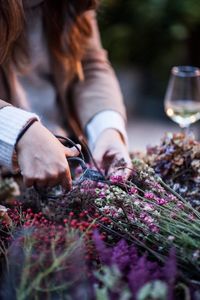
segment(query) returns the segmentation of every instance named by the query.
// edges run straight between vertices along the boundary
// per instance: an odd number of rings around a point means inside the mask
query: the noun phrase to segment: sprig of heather
[[[151,261],[146,254],[140,255],[137,249],[134,245],[129,246],[125,240],[121,240],[113,247],[107,247],[100,237],[99,233],[95,231],[93,239],[102,264],[101,273],[95,273],[99,282],[104,284],[104,289],[106,286],[109,299],[119,299],[125,291],[130,294],[130,299],[138,299],[137,297],[141,290],[149,283],[159,281],[166,285],[165,297],[161,299],[170,299],[168,300],[178,299],[175,295],[175,288],[178,278],[176,258],[174,249],[171,249],[169,256],[163,266],[160,265],[156,262]]]
[[[154,170],[150,168],[143,162],[137,160],[138,174],[145,185],[143,190],[134,183],[128,182],[125,188],[129,190],[128,194],[124,189],[122,189],[118,186],[106,186],[96,191],[98,197],[94,201],[98,210],[112,220],[108,227],[117,229],[125,234],[126,237],[130,237],[137,242],[138,237],[140,246],[143,239],[144,245],[155,251],[166,255],[172,245],[176,248],[179,262],[183,270],[187,269],[191,273],[198,274],[200,266],[200,258],[198,250],[200,247],[200,214],[188,203],[184,199],[178,195],[169,187],[155,174]],[[157,187],[152,192],[152,186]],[[116,180],[115,183],[123,183]],[[133,193],[129,192],[133,187]],[[191,266],[194,266],[191,272]]]

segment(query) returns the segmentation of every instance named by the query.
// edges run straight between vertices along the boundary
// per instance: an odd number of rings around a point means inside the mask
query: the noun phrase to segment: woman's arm
[[[111,110],[116,112],[120,114],[126,122],[126,114],[122,96],[120,88],[114,72],[108,59],[106,51],[102,47],[100,39],[99,32],[96,20],[96,16],[94,12],[89,12],[88,17],[91,23],[92,29],[92,36],[89,40],[85,55],[82,61],[82,64],[84,76],[84,81],[78,81],[74,84],[73,91],[73,98],[75,109],[79,118],[80,123],[83,129],[85,129],[87,124],[91,121],[94,116],[99,113],[106,110]]]
[[[66,157],[71,156],[78,156],[78,151],[73,148],[66,148],[42,125],[36,115],[14,107],[1,100],[0,101],[0,165],[4,166],[11,170],[13,169],[13,158],[15,151],[17,155],[18,164],[26,186],[36,185],[40,187],[49,186],[53,186],[57,184],[61,184],[66,188],[71,188],[71,176],[69,166]],[[19,140],[18,139],[19,135],[26,127],[27,129]],[[34,123],[28,123],[32,120],[37,120]],[[31,124],[30,128],[26,124]]]
[[[126,113],[118,81],[109,61],[107,56],[107,52],[102,48],[95,13],[90,11],[89,16],[93,32],[92,36],[88,42],[88,47],[82,63],[84,77],[83,81],[76,82],[73,89],[74,108],[76,112],[83,130],[85,130],[89,140],[89,143],[95,159],[111,173],[113,171],[112,164],[114,161],[123,159],[128,167],[131,167],[130,158],[128,152],[126,128]],[[106,162],[110,168],[106,167]]]

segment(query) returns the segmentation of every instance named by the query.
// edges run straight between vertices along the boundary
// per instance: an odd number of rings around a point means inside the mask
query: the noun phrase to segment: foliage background
[[[142,96],[144,101],[148,94],[148,102],[155,101],[158,105],[159,116],[164,117],[160,104],[163,99],[171,67],[175,65],[184,65],[184,64],[200,66],[200,2],[197,0],[175,0],[177,1],[168,0],[102,0],[99,10],[99,21],[102,37],[103,45],[109,52],[110,59],[117,69],[124,68],[139,70],[140,76],[142,76]],[[141,109],[137,110],[141,113]]]

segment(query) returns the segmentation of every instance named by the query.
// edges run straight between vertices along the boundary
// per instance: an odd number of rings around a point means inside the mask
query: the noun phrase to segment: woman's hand
[[[127,179],[132,171],[130,170],[132,166],[131,161],[129,154],[128,149],[123,140],[120,134],[117,130],[113,129],[108,129],[104,131],[103,131],[99,137],[95,145],[95,150],[94,148],[93,154],[94,158],[100,167],[101,166],[106,171],[108,175],[117,175],[121,176],[125,179]],[[124,165],[124,166],[125,167],[120,169],[120,163],[121,161],[121,166]]]
[[[35,185],[38,187],[52,187],[58,184],[60,184],[65,188],[71,189],[72,181],[69,166],[66,157],[73,156],[77,156],[79,153],[75,147],[71,148],[64,147],[40,122],[35,122],[25,133],[19,141],[16,147],[17,152],[18,162],[24,181],[25,185],[28,187]]]

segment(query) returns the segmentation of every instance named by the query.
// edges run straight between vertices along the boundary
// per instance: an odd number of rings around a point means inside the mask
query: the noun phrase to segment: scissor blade
[[[83,177],[86,179],[98,182],[99,181],[103,182],[106,181],[105,177],[99,172],[95,170],[89,169],[88,169],[84,172]]]

